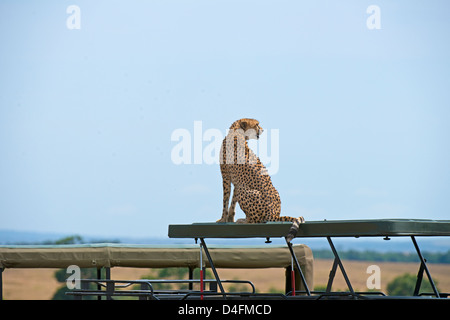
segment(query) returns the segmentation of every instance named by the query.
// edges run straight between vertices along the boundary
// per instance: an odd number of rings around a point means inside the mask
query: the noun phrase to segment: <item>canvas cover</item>
[[[200,254],[199,246],[153,246],[109,244],[98,244],[94,245],[70,245],[48,246],[0,246],[0,268],[66,268],[70,265],[76,265],[82,268],[121,267],[159,268],[166,267],[190,267],[194,268],[199,266]],[[243,247],[235,246],[231,247],[219,246],[207,246],[216,268],[263,268],[288,267],[291,263],[291,257],[287,246],[279,246],[265,245],[267,246]],[[311,249],[305,245],[299,244],[293,246],[301,267],[312,272],[313,258]],[[206,267],[210,266],[204,252],[203,255],[203,263]]]

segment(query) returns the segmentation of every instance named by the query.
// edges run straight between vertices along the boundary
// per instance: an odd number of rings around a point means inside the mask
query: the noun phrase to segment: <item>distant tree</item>
[[[56,245],[73,244],[82,244],[83,242],[83,240],[81,236],[77,235],[73,235],[55,241],[54,244]]]
[[[413,296],[415,287],[417,279],[415,275],[406,273],[401,276],[397,277],[390,282],[387,286],[387,291],[388,295],[395,296]],[[421,286],[420,292],[427,292],[425,293],[433,292],[432,288],[426,276],[424,276]],[[437,282],[434,278],[433,280],[437,288]]]
[[[59,245],[76,244],[80,244],[84,243],[84,241],[82,237],[78,235],[70,235],[57,240],[47,241],[45,241],[41,243],[37,243],[35,244],[54,245]]]
[[[57,281],[64,284],[57,290],[51,300],[72,300],[75,298],[65,293],[71,291],[67,287],[66,282],[68,275],[65,269],[60,269],[55,272],[55,277]],[[97,278],[97,270],[94,268],[81,268],[81,279],[93,279]],[[82,299],[87,300],[95,299],[96,298],[91,296],[87,296]],[[90,284],[91,289],[95,289],[95,284]]]

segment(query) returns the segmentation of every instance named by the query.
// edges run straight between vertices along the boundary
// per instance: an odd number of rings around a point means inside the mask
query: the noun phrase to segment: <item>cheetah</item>
[[[237,220],[236,223],[262,223],[270,221],[288,221],[293,223],[286,237],[287,241],[291,241],[295,236],[298,230],[300,224],[304,222],[304,217],[295,218],[286,216],[280,216],[281,208],[281,202],[279,194],[273,185],[267,170],[253,151],[248,147],[247,140],[252,139],[258,139],[263,130],[256,119],[244,118],[234,122],[230,127],[230,129],[222,144],[220,152],[220,167],[223,183],[223,210],[222,217],[216,222],[234,222],[236,202],[245,214],[246,218]],[[228,208],[231,190],[231,184],[233,184],[234,188],[230,206]]]

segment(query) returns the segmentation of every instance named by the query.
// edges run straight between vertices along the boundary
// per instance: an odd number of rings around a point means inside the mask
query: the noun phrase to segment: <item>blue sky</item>
[[[450,219],[449,187],[450,183],[450,59],[450,26],[448,1],[74,1],[2,1],[0,5],[0,216],[2,229],[26,230],[107,236],[166,237],[168,224],[214,221],[221,217],[222,189],[219,167],[214,164],[174,164],[170,155],[177,142],[171,141],[171,134],[180,127],[194,135],[194,121],[202,121],[202,133],[211,128],[224,132],[236,118],[249,117],[258,119],[268,135],[273,130],[279,131],[279,169],[271,178],[281,195],[283,215],[302,216],[307,220],[403,218]],[[368,30],[366,23],[370,4],[380,7],[381,29]],[[66,22],[72,16],[65,11],[71,4],[80,7],[80,29],[68,29]],[[203,140],[203,149],[210,143]]]

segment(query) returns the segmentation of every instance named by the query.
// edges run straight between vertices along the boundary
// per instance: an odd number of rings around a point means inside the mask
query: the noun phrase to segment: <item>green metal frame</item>
[[[330,293],[337,267],[341,270],[348,287],[350,295],[354,298],[358,298],[360,294],[354,291],[338,253],[331,239],[333,237],[374,237],[381,236],[385,238],[401,236],[407,236],[411,238],[421,263],[417,279],[414,295],[418,295],[424,272],[425,271],[434,293],[437,298],[441,297],[435,285],[416,240],[415,236],[450,236],[450,220],[393,219],[381,219],[377,220],[353,220],[309,221],[301,224],[296,237],[326,237],[335,258],[329,278],[326,292]],[[215,269],[204,240],[206,238],[267,238],[268,243],[271,237],[285,237],[288,233],[291,226],[291,222],[270,222],[258,224],[214,223],[199,223],[179,225],[169,225],[169,238],[199,238],[206,252],[217,281],[220,287],[220,279]],[[290,242],[286,241],[288,247],[299,271],[308,296],[311,295]],[[221,292],[224,293],[222,286]]]
[[[354,237],[395,236],[450,236],[450,220],[429,220],[407,219],[382,219],[378,220],[340,220],[318,221],[308,221],[301,225],[296,237]],[[169,238],[226,238],[283,237],[287,234],[292,223],[288,222],[267,222],[269,223],[249,224],[223,223],[192,223],[194,224],[169,225]]]

